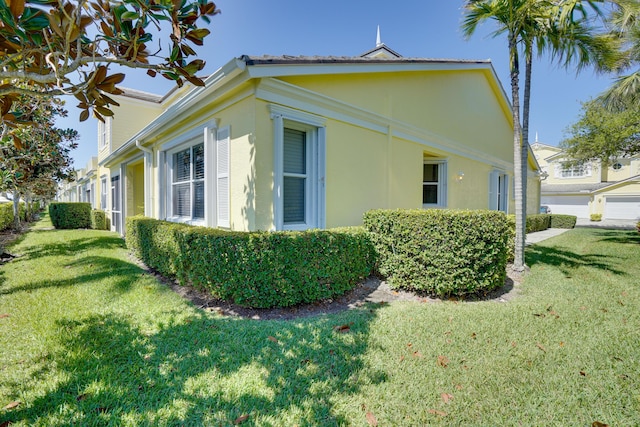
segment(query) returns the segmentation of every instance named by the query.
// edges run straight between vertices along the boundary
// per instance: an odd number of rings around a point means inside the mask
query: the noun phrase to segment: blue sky
[[[382,42],[405,57],[464,59],[490,59],[506,92],[510,94],[506,41],[505,37],[493,38],[488,34],[495,29],[493,22],[484,24],[470,40],[465,40],[460,30],[463,0],[400,0],[396,2],[349,0],[326,0],[322,2],[310,2],[298,0],[221,0],[215,3],[223,12],[214,18],[208,27],[212,32],[198,52],[208,62],[203,74],[210,74],[233,58],[242,55],[285,55],[356,56],[374,47],[376,39],[376,27],[380,26]],[[567,127],[575,121],[580,112],[580,103],[598,95],[611,84],[611,76],[599,76],[588,69],[579,74],[572,70],[564,70],[549,62],[548,58],[536,59],[533,67],[530,141],[534,142],[537,131],[540,141],[555,146],[563,139]],[[73,154],[76,168],[84,167],[89,159],[97,153],[97,123],[95,119],[79,124],[75,99],[69,98],[67,106],[71,117],[57,121],[59,127],[71,127],[79,130],[81,137],[79,147]],[[150,78],[143,72],[128,72],[123,86],[159,94],[163,94],[171,88],[171,82],[161,77]]]

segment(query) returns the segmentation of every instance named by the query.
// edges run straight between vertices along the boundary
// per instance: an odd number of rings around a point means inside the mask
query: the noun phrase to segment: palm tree
[[[523,177],[526,172],[527,163],[523,163],[523,149],[520,116],[520,56],[519,47],[530,26],[533,9],[540,3],[533,0],[468,0],[465,5],[465,14],[462,26],[463,32],[467,38],[473,34],[480,23],[490,19],[498,21],[498,30],[494,31],[494,36],[506,33],[508,44],[512,106],[514,162],[515,185],[514,183],[516,225],[514,259],[514,269],[521,271],[525,268],[524,256],[526,213],[525,208],[525,196],[523,192]]]
[[[539,55],[548,49],[554,58],[566,66],[574,62],[578,63],[578,70],[588,64],[605,56],[605,47],[610,45],[593,35],[594,31],[588,23],[585,4],[589,5],[599,14],[596,3],[601,3],[605,0],[492,0],[468,0],[465,6],[465,16],[462,26],[463,32],[467,38],[473,34],[480,23],[490,19],[498,22],[498,28],[492,35],[497,36],[507,33],[509,54],[514,134],[514,155],[516,232],[514,258],[514,269],[524,270],[524,235],[526,223],[526,196],[530,99],[531,81],[534,47]],[[520,100],[519,96],[520,50],[522,50],[525,58],[525,77],[523,119],[522,126],[520,122]]]
[[[619,74],[629,69],[640,65],[640,3],[636,0],[617,0],[618,7],[613,13],[609,22],[611,28],[611,34],[619,42],[620,54],[617,63],[611,68]],[[599,97],[610,110],[623,110],[626,105],[632,105],[640,102],[640,68],[627,75],[620,75],[611,87]]]

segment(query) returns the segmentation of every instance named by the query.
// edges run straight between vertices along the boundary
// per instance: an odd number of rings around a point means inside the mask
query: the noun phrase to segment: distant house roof
[[[613,183],[606,182],[602,183],[576,184],[541,184],[541,194],[552,193],[556,194],[563,193],[569,194],[580,193],[589,193],[597,190],[611,185]]]

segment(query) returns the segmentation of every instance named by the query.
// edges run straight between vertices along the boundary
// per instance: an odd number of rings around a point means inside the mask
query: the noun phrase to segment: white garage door
[[[640,197],[614,197],[608,196],[606,198],[605,213],[605,219],[629,219],[633,220],[640,219]]]
[[[590,198],[589,196],[541,196],[541,205],[548,205],[552,214],[561,214],[574,215],[579,218],[589,218],[589,209],[588,205]]]

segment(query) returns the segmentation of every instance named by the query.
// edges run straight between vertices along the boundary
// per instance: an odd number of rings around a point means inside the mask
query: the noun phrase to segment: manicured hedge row
[[[4,230],[13,226],[14,219],[13,210],[13,202],[7,202],[3,203],[0,203],[0,230]],[[19,203],[19,210],[20,220],[24,222],[32,220],[34,218],[28,218],[28,212],[32,216],[40,211],[40,202],[36,201],[31,203],[31,210],[27,212],[26,205],[23,201]]]
[[[418,291],[441,297],[482,294],[504,285],[506,270],[508,246],[513,243],[509,238],[509,227],[505,213],[493,211],[431,210],[376,210],[365,213],[364,218],[365,228],[369,231],[378,255],[378,272],[388,279],[390,287]]]
[[[535,214],[531,215],[526,215],[526,233],[530,233],[534,232],[543,231],[550,228],[551,218],[551,214]],[[514,223],[515,225],[515,218]]]
[[[108,224],[107,218],[104,211],[100,210],[91,210],[91,228],[99,230],[107,230],[110,228],[110,224]]]
[[[13,208],[13,203],[0,203],[0,230],[4,230],[12,226],[14,221]]]
[[[364,228],[350,228],[296,232],[229,232],[216,229],[189,226],[142,217],[128,217],[126,221],[126,242],[131,251],[146,264],[164,275],[177,278],[180,284],[190,284],[199,289],[208,291],[214,296],[243,306],[260,308],[293,306],[302,303],[309,303],[337,296],[351,289],[372,271],[375,254]]]
[[[63,203],[59,202],[54,202],[49,205],[49,213],[53,226],[57,229],[72,229],[91,228],[92,221],[91,214],[91,207],[90,203],[78,202]]]
[[[577,221],[577,217],[572,215],[555,214],[551,214],[550,228],[564,228],[571,229],[575,227]]]

